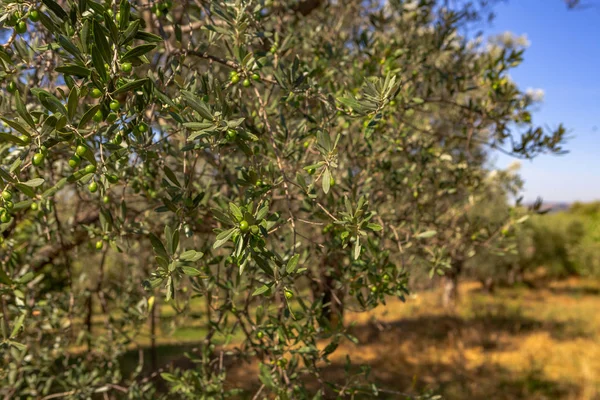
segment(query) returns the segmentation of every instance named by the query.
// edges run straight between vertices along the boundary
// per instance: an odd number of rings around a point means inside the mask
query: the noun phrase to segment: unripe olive
[[[39,166],[43,163],[45,156],[41,153],[37,153],[33,156],[32,163],[35,166]]]
[[[121,64],[121,70],[126,73],[130,73],[132,70],[132,64],[128,62],[126,62]]]
[[[237,136],[237,131],[233,129],[229,129],[227,132],[227,139],[231,141],[235,140]]]
[[[106,195],[105,195],[102,200],[103,200],[103,203],[106,204],[110,203],[110,197]]]
[[[144,123],[140,123],[142,124],[139,124],[137,128],[139,132],[144,133],[147,131],[147,127]]]
[[[243,83],[242,83],[244,87],[248,88],[249,87],[251,86],[251,81],[248,79],[244,79]]]
[[[33,211],[37,211],[39,207],[37,203],[35,202],[33,202],[30,207],[31,210]]]
[[[248,231],[249,229],[249,225],[247,221],[241,221],[239,225],[240,231],[244,233]]]
[[[258,339],[262,339],[264,337],[264,333],[262,331],[258,331],[256,335]]]
[[[8,200],[7,199],[4,203],[4,207],[5,206],[7,210],[10,210],[14,208],[14,203],[12,201]]]
[[[8,223],[9,222],[11,218],[9,214],[7,213],[3,213],[5,214],[0,215],[0,222],[4,223]]]
[[[258,226],[256,225],[252,225],[250,228],[251,233],[255,235],[259,233],[259,231],[260,231]]]
[[[90,93],[91,97],[96,98],[100,98],[102,95],[103,94],[101,90],[97,88],[93,88]]]
[[[87,151],[87,147],[83,145],[78,145],[76,148],[75,154],[81,157],[85,155]]]
[[[103,119],[103,114],[101,110],[98,110],[94,115],[92,118],[94,122],[98,122],[98,123],[102,121]]]
[[[286,299],[290,300],[291,299],[295,296],[294,295],[292,291],[288,289],[286,289],[284,293]]]
[[[16,24],[15,29],[16,33],[21,34],[25,33],[27,30],[27,25],[25,21],[21,20]]]
[[[95,173],[97,169],[95,165],[91,164],[88,164],[85,168],[85,173],[88,174]]]
[[[258,81],[257,82],[261,80],[261,78],[259,74],[255,73],[254,74],[253,73],[251,77],[254,81]]]
[[[94,181],[88,185],[88,189],[91,193],[95,193],[98,189],[98,184]]]
[[[11,192],[8,190],[4,190],[2,193],[2,197],[3,199],[8,201],[12,200],[13,196],[12,192]]]
[[[109,105],[110,109],[114,111],[115,111],[119,110],[120,106],[120,102],[117,100],[112,100]]]
[[[106,174],[106,177],[109,183],[114,184],[118,183],[119,178],[118,177],[117,175],[113,174]]]
[[[9,93],[13,93],[17,90],[17,86],[15,82],[14,81],[9,81],[6,87]]]
[[[81,158],[76,154],[75,154],[69,159],[68,163],[71,168],[75,168],[80,164],[81,160]]]
[[[102,240],[98,240],[95,244],[95,248],[98,250],[101,250],[103,247],[103,242]]]
[[[316,171],[316,169],[314,168],[309,168],[307,172],[308,172],[309,175],[314,175]]]
[[[231,76],[230,80],[232,84],[237,84],[240,80],[240,78],[238,74],[236,72],[236,74]]]

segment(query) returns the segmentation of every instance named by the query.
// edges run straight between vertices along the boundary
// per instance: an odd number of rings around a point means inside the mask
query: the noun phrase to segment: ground
[[[351,354],[353,362],[371,364],[372,376],[381,388],[408,393],[418,393],[431,388],[448,400],[459,399],[555,399],[600,400],[600,281],[570,279],[534,289],[526,287],[499,289],[492,295],[482,292],[478,283],[467,282],[461,285],[459,303],[454,311],[444,311],[439,305],[440,293],[435,291],[413,294],[405,303],[391,298],[386,305],[367,313],[348,313],[347,322],[354,325],[350,330],[359,340],[358,345],[347,341],[332,358],[333,363],[325,369],[330,379],[343,377],[346,354]],[[163,335],[159,340],[158,355],[163,363],[181,357],[181,351],[194,345],[190,342],[199,336],[201,328],[191,325]],[[244,378],[255,377],[253,364],[232,373],[239,385],[246,386]],[[381,398],[403,398],[390,392],[381,394]]]

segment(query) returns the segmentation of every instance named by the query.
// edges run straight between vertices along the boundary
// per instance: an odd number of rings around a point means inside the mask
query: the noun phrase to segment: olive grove
[[[354,340],[344,325],[344,310],[368,310],[385,302],[386,296],[406,296],[410,272],[419,269],[456,281],[464,262],[483,248],[505,248],[513,226],[523,221],[523,212],[503,201],[501,213],[485,213],[490,197],[519,185],[509,173],[490,180],[489,154],[497,150],[529,159],[543,152],[562,152],[564,127],[549,131],[533,123],[530,112],[536,101],[512,82],[507,74],[523,60],[523,48],[516,44],[489,44],[469,30],[489,15],[488,1],[183,0],[166,1],[6,0],[0,1],[0,192],[0,285],[2,338],[0,344],[0,394],[6,398],[221,398],[237,396],[292,398],[374,395],[380,390],[363,377],[331,382],[323,371],[341,340]],[[186,368],[159,368],[155,352],[149,361],[140,355],[135,368],[121,369],[120,357],[144,335],[153,348],[158,330],[157,314],[169,307],[175,323],[194,320],[206,328]],[[257,362],[259,366],[250,387],[228,384],[228,365]]]

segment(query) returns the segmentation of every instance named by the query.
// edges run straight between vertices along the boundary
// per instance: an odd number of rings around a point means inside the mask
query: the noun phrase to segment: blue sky
[[[525,200],[530,201],[540,196],[546,201],[587,201],[600,200],[600,0],[586,0],[593,7],[569,11],[562,0],[509,0],[495,7],[496,18],[485,32],[491,34],[510,31],[516,34],[526,34],[530,44],[524,55],[525,62],[510,73],[512,79],[522,88],[542,88],[545,92],[544,101],[533,115],[533,123],[555,127],[562,121],[572,137],[565,146],[571,153],[562,156],[542,155],[531,161],[522,161],[521,174],[525,181]],[[499,154],[497,161],[499,168],[508,165],[513,159]]]

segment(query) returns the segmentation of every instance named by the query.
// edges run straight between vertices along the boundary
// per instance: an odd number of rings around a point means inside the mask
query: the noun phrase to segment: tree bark
[[[319,271],[318,279],[314,279],[312,284],[313,300],[315,301],[322,300],[321,322],[325,325],[330,325],[332,329],[343,324],[344,303],[343,305],[344,295],[343,289],[336,288],[335,284],[336,280],[335,273],[336,273],[335,262],[329,255],[325,255],[322,259]]]
[[[324,276],[323,301],[323,306],[322,317],[328,321],[332,328],[336,328],[343,324],[344,305],[343,302],[343,292],[340,290],[335,288],[335,279],[330,275]]]
[[[458,283],[459,277],[462,271],[462,261],[453,261],[451,270],[444,276],[443,283],[442,303],[445,308],[450,309],[454,308],[458,300],[459,295],[458,290]]]

